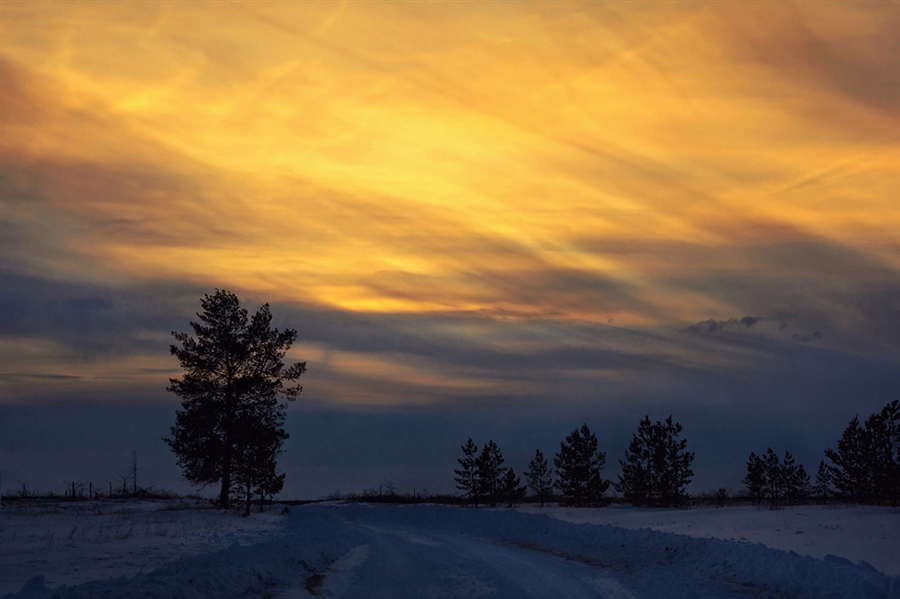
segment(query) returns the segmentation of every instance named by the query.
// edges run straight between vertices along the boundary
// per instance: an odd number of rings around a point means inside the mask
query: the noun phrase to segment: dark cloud
[[[37,339],[49,341],[84,359],[97,360],[114,356],[144,356],[167,351],[168,345],[164,337],[170,331],[182,326],[182,315],[192,315],[202,293],[196,289],[163,283],[155,285],[113,286],[83,281],[60,281],[0,270],[0,335],[7,339]]]
[[[759,322],[768,320],[761,317],[754,317],[746,316],[739,319],[734,318],[726,320],[717,320],[709,319],[690,326],[685,330],[692,333],[714,333],[731,329],[751,328]]]

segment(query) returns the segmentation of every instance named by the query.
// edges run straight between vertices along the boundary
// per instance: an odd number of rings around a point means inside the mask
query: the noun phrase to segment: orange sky
[[[724,276],[806,284],[811,302],[823,297],[817,291],[881,285],[900,271],[900,5],[896,2],[428,2],[3,2],[1,15],[3,223],[17,242],[3,250],[6,271],[48,279],[113,285],[180,281],[252,292],[254,297],[359,313],[463,315],[529,321],[609,323],[632,328],[683,327],[702,320],[774,315],[778,304],[716,287]],[[454,386],[412,360],[350,354],[339,358],[344,371],[397,368],[392,374]],[[53,355],[38,339],[3,337],[4,357]],[[449,335],[479,337],[459,323]]]

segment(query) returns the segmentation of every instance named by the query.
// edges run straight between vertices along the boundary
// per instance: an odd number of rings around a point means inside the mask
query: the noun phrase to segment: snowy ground
[[[20,599],[94,597],[313,597],[568,597],[631,598],[684,597],[888,597],[900,599],[897,555],[900,544],[900,512],[887,508],[806,506],[775,512],[745,508],[674,510],[527,508],[520,510],[479,510],[438,506],[311,505],[291,508],[287,516],[278,509],[244,518],[182,502],[91,503],[47,506],[4,506],[0,511],[0,593]]]
[[[522,508],[527,513],[548,513],[554,518],[575,523],[607,524],[632,529],[646,528],[698,538],[712,538],[762,544],[768,547],[820,558],[830,555],[843,557],[854,562],[865,561],[883,573],[900,577],[900,509],[869,506],[831,506],[811,505],[791,507],[776,511],[750,506],[685,510],[679,509],[638,509],[626,507],[591,509],[557,508]]]

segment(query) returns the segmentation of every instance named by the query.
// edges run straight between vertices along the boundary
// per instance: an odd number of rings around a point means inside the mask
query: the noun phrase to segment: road
[[[490,597],[495,599],[564,597],[572,598],[634,599],[635,595],[599,567],[517,545],[444,531],[426,531],[395,526],[352,524],[367,540],[336,563],[310,586],[314,595],[347,599],[409,598],[467,598]]]

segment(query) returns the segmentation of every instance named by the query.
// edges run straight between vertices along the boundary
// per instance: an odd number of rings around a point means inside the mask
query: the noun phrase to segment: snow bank
[[[607,525],[567,523],[545,515],[525,514],[516,511],[413,506],[402,508],[348,506],[342,514],[357,521],[407,526],[411,528],[448,530],[517,544],[610,569],[630,583],[640,597],[678,598],[739,596],[788,597],[802,599],[900,598],[900,577],[888,577],[865,563],[855,564],[843,558],[831,557],[822,560],[760,545],[715,539],[702,539],[646,529],[632,530]],[[714,588],[713,594],[701,595],[696,587],[698,581]]]
[[[702,538],[711,538],[763,544],[771,548],[794,552],[822,559],[829,555],[842,557],[854,562],[865,561],[883,573],[893,576],[900,576],[900,509],[891,507],[843,505],[810,505],[789,507],[777,511],[751,506],[687,509],[639,508],[620,506],[598,508],[526,507],[519,510],[528,513],[547,514],[554,518],[575,523],[607,524],[632,529],[644,528]]]

